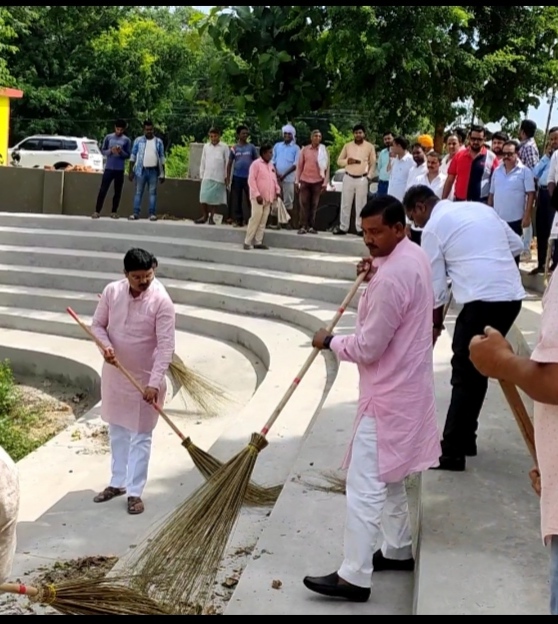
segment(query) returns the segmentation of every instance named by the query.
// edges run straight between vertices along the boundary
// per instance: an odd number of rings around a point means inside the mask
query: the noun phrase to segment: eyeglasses
[[[515,152],[502,152],[503,157],[506,158],[512,157],[516,155]]]

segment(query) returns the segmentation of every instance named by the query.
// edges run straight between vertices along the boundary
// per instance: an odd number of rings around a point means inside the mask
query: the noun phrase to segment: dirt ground
[[[32,433],[38,439],[43,439],[47,436],[52,438],[70,425],[75,424],[76,420],[84,415],[94,407],[97,401],[75,385],[33,377],[16,376],[17,385],[25,406],[31,410],[41,414],[41,420]]]

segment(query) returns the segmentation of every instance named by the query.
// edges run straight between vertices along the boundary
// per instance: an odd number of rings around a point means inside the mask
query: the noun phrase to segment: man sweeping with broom
[[[304,583],[309,590],[324,596],[365,603],[370,598],[373,571],[413,571],[412,537],[405,483],[407,477],[439,465],[440,449],[436,417],[433,364],[433,332],[432,311],[434,302],[430,264],[424,251],[407,238],[405,212],[401,202],[390,196],[373,199],[362,211],[362,220],[365,240],[375,264],[361,265],[358,271],[369,270],[373,277],[360,302],[355,335],[333,337],[323,329],[314,338],[314,347],[332,350],[340,360],[358,365],[360,376],[360,398],[355,432],[348,457],[347,496],[347,513],[345,535],[345,560],[337,573],[321,578],[305,578]],[[379,552],[373,552],[383,529],[384,544]]]
[[[153,405],[163,402],[166,394],[165,376],[173,357],[175,346],[175,309],[171,299],[163,285],[155,278],[156,258],[148,252],[141,249],[132,249],[124,257],[125,278],[107,286],[102,295],[93,319],[91,330],[98,340],[105,346],[104,353],[105,362],[102,373],[102,419],[109,424],[109,430],[112,461],[112,478],[109,486],[93,500],[97,503],[104,503],[127,494],[127,510],[130,515],[139,515],[145,511],[142,495],[147,481],[153,434],[159,415]],[[143,397],[113,364],[118,360],[145,389]]]

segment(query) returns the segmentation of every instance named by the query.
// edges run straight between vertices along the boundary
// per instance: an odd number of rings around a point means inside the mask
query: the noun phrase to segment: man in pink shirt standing
[[[550,585],[551,589],[551,615],[558,615],[558,409],[558,322],[558,279],[554,276],[544,298],[540,337],[531,359],[517,356],[503,335],[494,329],[487,328],[484,336],[474,337],[470,347],[471,360],[480,373],[487,377],[512,383],[521,389],[535,401],[534,421],[538,466],[531,475],[535,489],[541,496],[542,536],[545,544],[551,551]]]
[[[433,363],[433,323],[432,310],[434,299],[430,264],[424,251],[407,238],[405,211],[400,201],[390,196],[372,199],[361,213],[366,245],[374,259],[373,266],[364,262],[358,269],[369,271],[372,277],[359,305],[355,335],[332,337],[323,329],[314,338],[314,347],[332,350],[341,361],[357,364],[360,375],[360,399],[354,436],[347,458],[347,513],[344,546],[345,560],[338,572],[323,578],[305,578],[304,583],[309,590],[328,597],[341,598],[354,602],[366,602],[370,599],[373,572],[392,571],[413,572],[412,536],[405,483],[406,477],[438,466],[441,451],[436,416]],[[381,550],[373,553],[382,531],[384,540]]]
[[[260,148],[260,158],[253,163],[250,169],[248,182],[252,209],[252,215],[248,224],[247,233],[244,246],[245,250],[257,249],[262,250],[269,250],[267,246],[263,244],[265,230],[271,211],[272,206],[281,193],[275,168],[272,163],[273,153],[273,146],[266,144]]]
[[[164,403],[166,392],[166,373],[171,363],[175,348],[175,311],[173,303],[165,288],[155,277],[157,261],[153,255],[141,249],[132,249],[126,255],[124,261],[125,278],[108,285],[103,292],[92,322],[92,331],[105,347],[101,386],[102,403],[101,418],[108,423],[112,458],[112,475],[110,485],[94,499],[96,503],[105,503],[117,497],[128,495],[127,511],[131,516],[144,513],[143,491],[147,481],[153,433],[158,421],[158,413],[152,405]],[[114,365],[116,360],[133,375],[145,390],[143,397]]]

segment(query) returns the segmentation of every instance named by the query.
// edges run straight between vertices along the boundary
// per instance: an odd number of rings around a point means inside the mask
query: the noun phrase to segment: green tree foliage
[[[147,6],[0,6],[0,86],[17,86],[25,92],[24,100],[13,102],[12,142],[36,132],[84,135],[100,139],[118,116],[129,120],[131,134],[137,133],[145,116],[153,117],[168,147],[183,144],[183,136],[203,141],[211,124],[230,129],[242,122],[250,125],[255,141],[279,139],[281,125],[290,120],[299,127],[299,138],[304,141],[312,128],[319,128],[330,142],[346,134],[354,123],[365,122],[372,140],[388,129],[412,135],[423,131],[434,132],[439,146],[445,128],[459,118],[470,118],[473,110],[483,121],[511,125],[558,82],[558,9],[552,6],[219,6],[208,17],[191,7]]]

